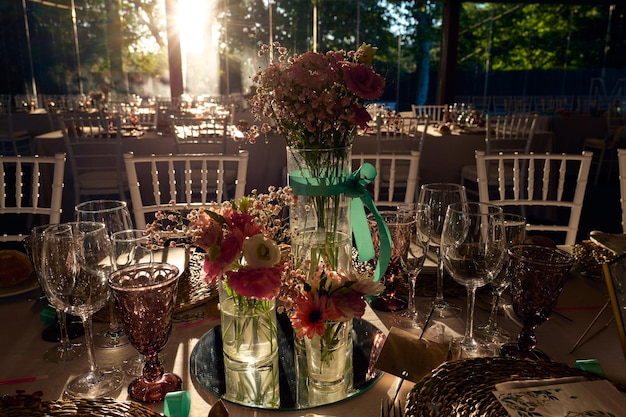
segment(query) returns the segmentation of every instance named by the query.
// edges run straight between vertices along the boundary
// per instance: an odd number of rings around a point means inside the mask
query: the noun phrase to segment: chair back
[[[29,231],[34,223],[34,216],[46,216],[48,218],[36,224],[59,223],[61,214],[64,172],[65,166],[65,154],[59,153],[54,156],[6,156],[0,155],[0,176],[3,180],[0,184],[0,215],[14,215],[4,217],[2,234],[0,236],[0,241],[21,241],[25,233]],[[52,180],[48,182],[43,183],[41,179]],[[17,225],[19,229],[12,228]]]
[[[80,202],[82,197],[105,196],[114,196],[118,199],[124,199],[126,189],[121,149],[120,116],[108,118],[92,115],[86,116],[82,115],[64,114],[59,117],[59,123],[62,127],[62,131],[73,179],[75,203]]]
[[[534,114],[521,114],[486,116],[486,154],[501,152],[521,152],[526,153],[530,152],[537,122],[538,115]]]
[[[412,110],[414,117],[421,117],[428,116],[429,120],[433,123],[438,124],[444,122],[445,120],[446,113],[448,109],[448,105],[411,105]]]
[[[228,121],[226,117],[202,117],[200,118],[192,116],[171,116],[170,121],[171,130],[175,136],[178,153],[225,153],[226,149],[226,142],[228,135]]]
[[[591,163],[592,153],[587,151],[580,154],[541,154],[501,153],[488,155],[481,151],[476,151],[476,162],[478,181],[479,200],[503,206],[507,209],[514,209],[524,211],[528,221],[527,231],[539,231],[565,233],[565,238],[561,243],[568,245],[575,244]],[[496,187],[489,187],[489,172],[495,169],[498,175]]]
[[[136,228],[144,228],[147,222],[153,222],[155,212],[176,208],[182,209],[202,206],[212,201],[221,202],[231,198],[238,199],[244,196],[249,155],[247,151],[242,150],[237,154],[184,154],[156,155],[136,157],[131,153],[124,153],[124,159]],[[147,215],[153,216],[147,220]]]
[[[412,151],[408,154],[352,154],[352,161],[353,169],[356,169],[364,163],[368,162],[375,166],[377,171],[377,175],[371,187],[371,191],[375,203],[415,203],[415,192],[418,186],[418,180],[420,153],[417,151]]]
[[[411,117],[401,116],[397,114],[379,116],[376,120],[377,148],[378,153],[384,152],[385,148],[384,144],[386,141],[403,140],[408,139],[418,141],[417,148],[421,148],[430,120],[429,116]]]

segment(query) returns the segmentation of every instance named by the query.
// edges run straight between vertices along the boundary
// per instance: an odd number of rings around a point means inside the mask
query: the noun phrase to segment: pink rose
[[[358,96],[364,99],[377,99],[381,97],[384,91],[384,79],[371,68],[363,64],[345,63],[343,67],[343,77],[345,82],[349,89],[353,91]]]
[[[255,268],[245,267],[237,271],[232,271],[226,272],[228,279],[228,285],[241,296],[265,300],[275,298],[279,293],[281,282],[281,268],[274,267],[262,268]]]

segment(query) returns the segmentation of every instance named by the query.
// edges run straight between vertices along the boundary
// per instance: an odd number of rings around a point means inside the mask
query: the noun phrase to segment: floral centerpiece
[[[148,228],[152,235],[158,237],[165,233],[168,238],[177,230],[179,240],[185,240],[205,252],[202,273],[204,280],[211,284],[219,284],[221,331],[227,398],[240,403],[275,408],[279,406],[278,361],[278,347],[276,313],[276,299],[279,294],[287,264],[278,244],[286,238],[283,223],[283,210],[293,202],[290,188],[271,188],[268,194],[253,193],[236,201],[220,203],[210,203],[204,207],[188,209],[186,216],[178,210],[157,213],[157,220]],[[249,384],[250,380],[258,381],[255,386]]]
[[[366,108],[367,101],[381,98],[384,90],[384,78],[374,71],[372,63],[377,49],[364,43],[357,51],[330,51],[326,53],[307,52],[299,55],[290,55],[287,49],[277,44],[262,46],[258,55],[270,57],[269,65],[252,77],[257,89],[250,100],[252,111],[259,120],[268,118],[274,121],[274,127],[267,123],[251,127],[244,136],[254,142],[259,134],[274,130],[286,138],[288,182],[297,198],[290,214],[292,249],[297,266],[310,259],[313,265],[323,265],[326,269],[348,274],[352,258],[350,205],[350,197],[362,195],[362,190],[352,192],[359,176],[351,176],[351,147],[358,128],[366,130],[371,117]]]
[[[334,271],[329,271],[317,266],[312,274],[300,274],[296,271],[290,275],[291,282],[287,279],[287,286],[301,290],[291,299],[283,292],[283,301],[292,308],[291,321],[296,337],[305,345],[308,383],[311,387],[323,389],[329,386],[343,385],[345,389],[351,388],[345,384],[346,372],[352,372],[351,360],[352,338],[352,319],[364,315],[366,304],[365,297],[369,295],[378,295],[384,288],[383,282],[374,282],[370,274],[357,274],[354,270],[348,275]]]
[[[270,62],[265,70],[259,71],[253,78],[257,90],[250,101],[252,111],[258,119],[271,118],[276,124],[276,131],[285,135],[288,146],[298,149],[318,149],[343,148],[351,146],[357,127],[367,130],[371,117],[366,108],[366,101],[379,99],[384,91],[385,79],[374,71],[371,65],[377,49],[364,43],[356,52],[330,51],[325,54],[313,52],[290,56],[287,49],[276,43],[271,46],[263,45],[259,52],[260,56],[277,56],[276,60]],[[252,142],[260,133],[267,133],[273,129],[269,124],[265,123],[260,127],[254,126],[246,133],[246,137]]]

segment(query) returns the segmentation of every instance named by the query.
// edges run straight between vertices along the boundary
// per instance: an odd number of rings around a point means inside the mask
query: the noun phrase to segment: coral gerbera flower
[[[298,330],[296,335],[299,339],[305,337],[312,338],[315,334],[323,336],[325,331],[324,322],[333,318],[329,317],[327,306],[328,296],[320,296],[318,293],[308,293],[296,299],[295,305],[295,309],[291,318],[293,328]]]

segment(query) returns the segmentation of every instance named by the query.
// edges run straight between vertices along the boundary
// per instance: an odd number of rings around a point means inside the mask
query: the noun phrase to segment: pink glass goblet
[[[178,284],[179,271],[177,267],[164,263],[146,263],[133,265],[117,270],[110,275],[109,280],[116,306],[120,314],[124,328],[130,342],[146,358],[142,375],[133,380],[128,387],[129,396],[135,400],[149,403],[162,401],[168,392],[180,390],[182,385],[182,379],[174,374],[165,372],[158,355],[167,343],[171,332],[172,320]]]
[[[412,239],[412,235],[415,224],[415,211],[403,210],[395,211],[381,211],[380,214],[387,225],[391,236],[392,242],[391,254],[388,266],[384,275],[385,290],[381,294],[371,300],[370,305],[375,309],[381,311],[394,312],[404,310],[408,307],[408,303],[405,299],[398,296],[396,289],[406,277],[406,271],[402,261],[406,256]],[[369,223],[376,252],[378,252],[380,247],[380,243],[376,221],[370,219]]]
[[[548,319],[554,307],[563,288],[565,278],[574,261],[572,255],[560,249],[533,245],[518,245],[508,248],[509,262],[506,270],[511,279],[511,291],[513,308],[523,326],[516,343],[508,343],[501,346],[500,351],[501,356],[508,356],[549,360],[548,355],[536,348],[536,327]]]

